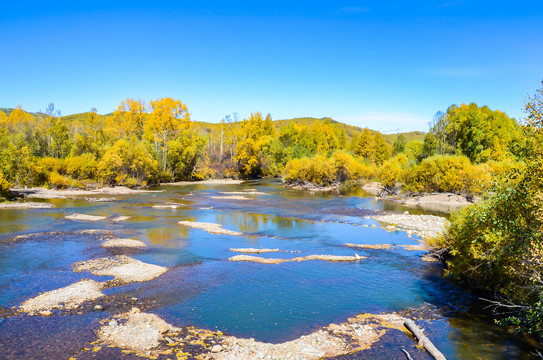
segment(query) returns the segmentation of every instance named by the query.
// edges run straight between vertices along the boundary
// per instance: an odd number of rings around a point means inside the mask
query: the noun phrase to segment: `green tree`
[[[403,134],[399,134],[395,141],[393,145],[393,152],[395,155],[401,153],[405,151],[405,149],[407,142],[405,137]]]

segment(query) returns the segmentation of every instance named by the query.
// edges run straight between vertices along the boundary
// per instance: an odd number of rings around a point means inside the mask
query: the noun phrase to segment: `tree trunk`
[[[419,345],[421,345],[437,360],[446,360],[445,356],[436,348],[433,344],[423,333],[413,321],[408,319],[404,322],[404,326],[411,332],[412,332],[415,337],[419,342]]]

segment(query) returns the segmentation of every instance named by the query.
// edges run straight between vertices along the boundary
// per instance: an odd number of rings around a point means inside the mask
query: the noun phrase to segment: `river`
[[[401,231],[386,232],[370,215],[384,211],[416,211],[380,202],[358,190],[341,193],[311,193],[283,188],[277,180],[256,180],[237,185],[166,185],[152,188],[161,192],[115,196],[115,202],[93,202],[78,198],[43,200],[56,206],[49,209],[0,209],[0,316],[0,352],[5,359],[68,359],[97,339],[95,333],[101,321],[130,306],[133,302],[176,326],[190,325],[224,332],[229,335],[276,343],[291,340],[334,322],[339,323],[360,313],[402,312],[419,320],[427,335],[448,359],[529,359],[533,357],[529,339],[511,334],[492,323],[479,300],[442,277],[442,264],[420,261],[421,252],[402,249],[351,249],[344,243],[417,245],[417,241]],[[103,311],[85,310],[55,314],[49,317],[14,314],[9,309],[40,293],[63,287],[85,278],[103,281],[111,278],[73,272],[73,262],[113,255],[117,252],[101,247],[95,236],[77,233],[85,229],[108,229],[118,237],[142,240],[148,247],[131,251],[128,255],[144,262],[163,266],[169,269],[163,276],[151,281],[114,287],[104,290]],[[279,248],[282,252],[259,256],[287,258],[312,254],[349,255],[356,253],[367,258],[359,261],[340,263],[321,261],[287,262],[276,265],[227,261],[234,254],[229,248]],[[344,359],[405,359],[399,346],[413,346],[413,340],[401,333],[384,337],[370,350],[340,357]],[[220,235],[179,225],[180,220],[222,224],[227,229],[242,232],[242,236]],[[93,223],[67,220],[65,216],[73,213],[108,216],[106,220]],[[156,208],[152,205],[178,203],[177,209]],[[30,238],[13,241],[15,235],[41,233]],[[131,216],[128,220],[116,223],[109,220],[117,216]],[[421,350],[415,359],[431,358]],[[250,200],[241,200],[235,196],[244,196]]]

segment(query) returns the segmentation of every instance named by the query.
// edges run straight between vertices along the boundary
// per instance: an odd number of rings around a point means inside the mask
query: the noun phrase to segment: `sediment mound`
[[[390,214],[386,215],[382,215],[372,216],[375,220],[400,227],[406,230],[412,230],[422,238],[429,238],[437,236],[443,233],[449,224],[448,220],[440,216],[426,215],[395,214],[394,214]]]
[[[90,260],[83,262],[77,262],[72,265],[74,271],[78,272],[87,271],[98,276],[113,276],[117,280],[123,283],[138,282],[149,281],[161,275],[168,270],[166,268],[161,266],[145,263],[142,262],[124,255],[121,255],[109,258],[102,258]]]
[[[212,199],[231,200],[252,200],[252,199],[245,196],[239,195],[232,195],[228,196],[211,196]]]
[[[274,252],[278,252],[281,250],[277,249],[269,249],[263,248],[265,249],[247,248],[230,248],[229,250],[233,252],[244,253],[252,254],[267,253]]]
[[[119,315],[115,319],[108,322],[98,330],[98,335],[99,339],[107,344],[119,347],[128,348],[137,352],[147,351],[157,347],[159,344],[159,340],[163,340],[163,334],[167,332],[177,330],[156,315],[147,313],[141,313],[137,308],[133,308],[130,312]]]
[[[65,216],[65,219],[76,221],[90,221],[92,222],[105,220],[108,217],[104,216],[99,216],[83,214],[76,213],[69,215]]]
[[[156,204],[158,205],[153,205],[152,208],[159,209],[176,209],[184,205],[180,204]]]
[[[78,282],[62,288],[43,293],[26,301],[20,306],[20,310],[29,313],[34,313],[42,311],[48,311],[54,309],[59,309],[64,308],[69,309],[76,308],[81,304],[87,301],[96,299],[105,295],[101,291],[101,283],[91,280],[82,280]],[[50,315],[50,313],[45,313],[45,314]]]
[[[269,195],[268,193],[260,192],[259,192],[255,190],[253,191],[228,191],[220,192],[221,194],[228,195]]]
[[[223,229],[223,225],[214,223],[209,223],[189,221],[179,221],[178,224],[193,228],[201,229],[213,234],[220,234],[236,236],[242,235],[242,233],[225,229]]]
[[[230,261],[237,261],[254,262],[266,264],[279,264],[285,262],[299,262],[313,260],[333,261],[338,262],[344,262],[360,260],[367,258],[355,254],[355,256],[348,256],[326,255],[310,255],[302,257],[297,257],[289,259],[271,258],[266,258],[254,256],[244,255],[237,255],[229,258]]]
[[[403,245],[381,244],[356,244],[346,243],[345,245],[349,247],[353,247],[363,249],[386,249],[388,250],[396,248],[403,248],[408,250],[417,251],[426,251],[427,249],[422,245]]]
[[[48,203],[28,202],[4,202],[0,203],[0,209],[29,209],[33,208],[38,209],[47,208],[51,208],[55,207],[53,205]]]
[[[139,240],[120,238],[114,238],[106,241],[102,244],[102,247],[109,248],[114,247],[118,247],[135,248],[146,247],[146,244]]]

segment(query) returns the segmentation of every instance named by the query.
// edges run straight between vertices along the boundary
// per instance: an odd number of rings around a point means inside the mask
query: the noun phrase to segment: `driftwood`
[[[423,346],[426,350],[431,355],[437,360],[446,360],[445,356],[435,347],[431,341],[427,338],[416,324],[412,320],[408,319],[404,322],[404,325],[415,337],[418,341],[419,345]]]

